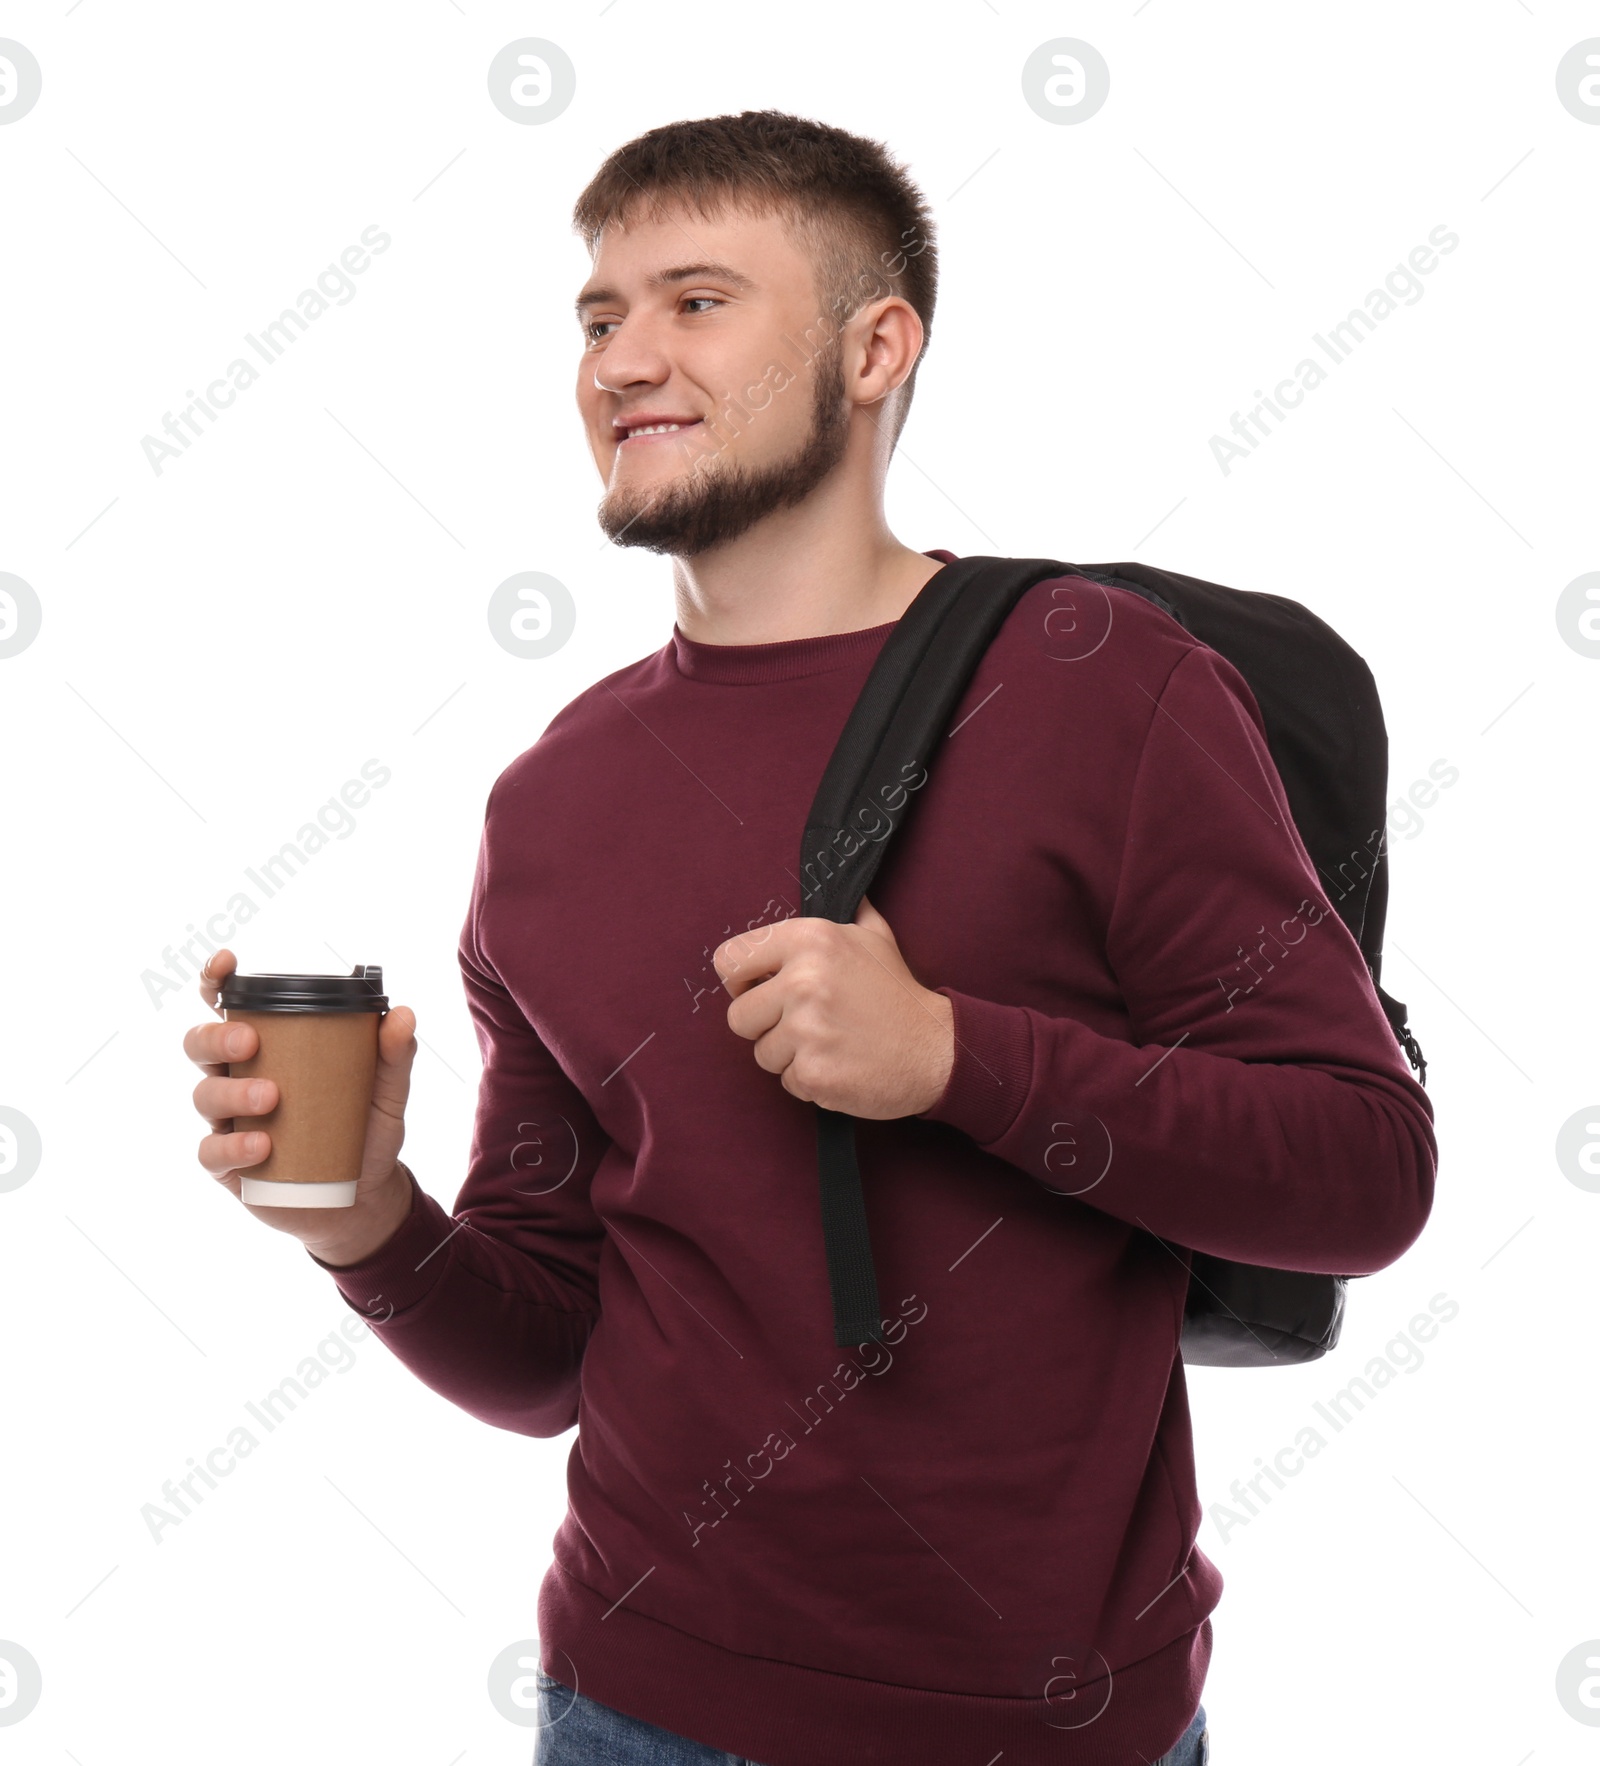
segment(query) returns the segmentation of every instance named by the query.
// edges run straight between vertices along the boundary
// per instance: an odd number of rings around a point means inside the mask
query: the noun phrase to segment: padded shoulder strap
[[[801,858],[802,915],[848,923],[875,875],[892,836],[903,825],[929,770],[935,748],[977,665],[1015,602],[1034,582],[1075,573],[1073,566],[1052,560],[1021,560],[977,556],[947,564],[929,579],[886,640],[841,734],[808,816]],[[854,1117],[817,1106],[819,1191],[837,1347],[885,1340],[855,1144]]]
[[[845,922],[851,920],[881,861],[890,839],[905,820],[939,740],[978,663],[1018,598],[1037,581],[1076,573],[1074,566],[1057,561],[973,556],[946,565],[928,580],[887,639],[851,712],[821,782],[807,820],[801,859],[802,914]]]

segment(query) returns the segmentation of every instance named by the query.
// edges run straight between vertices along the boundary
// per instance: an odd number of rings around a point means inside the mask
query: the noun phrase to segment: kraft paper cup
[[[269,1077],[279,1085],[278,1105],[265,1115],[234,1117],[235,1131],[265,1130],[273,1142],[268,1158],[241,1175],[241,1201],[257,1206],[346,1207],[354,1205],[370,1113],[377,1058],[378,1026],[388,1007],[380,965],[357,965],[350,976],[307,974],[233,974],[224,981],[219,1000],[225,1020],[254,1024],[261,1041],[254,1057],[228,1064],[230,1077]]]

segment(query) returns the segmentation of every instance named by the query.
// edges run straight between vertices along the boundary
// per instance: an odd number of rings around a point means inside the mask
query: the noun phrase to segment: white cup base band
[[[348,1207],[355,1205],[357,1186],[356,1180],[318,1183],[301,1183],[279,1182],[241,1175],[241,1201],[258,1206],[307,1207]]]

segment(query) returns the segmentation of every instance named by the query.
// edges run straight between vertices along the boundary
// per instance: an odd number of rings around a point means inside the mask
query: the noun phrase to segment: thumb
[[[855,913],[853,923],[860,928],[877,933],[894,942],[894,935],[888,923],[864,894]]]
[[[376,1084],[379,1089],[392,1089],[398,1085],[403,1099],[417,1045],[415,1015],[409,1007],[395,1006],[380,1019]]]

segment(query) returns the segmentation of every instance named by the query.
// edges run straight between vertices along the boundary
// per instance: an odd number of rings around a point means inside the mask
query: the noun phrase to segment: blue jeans
[[[760,1766],[755,1762],[690,1740],[617,1711],[576,1692],[540,1670],[538,1676],[540,1725],[533,1766]],[[1209,1740],[1203,1703],[1178,1743],[1151,1766],[1208,1766]]]

